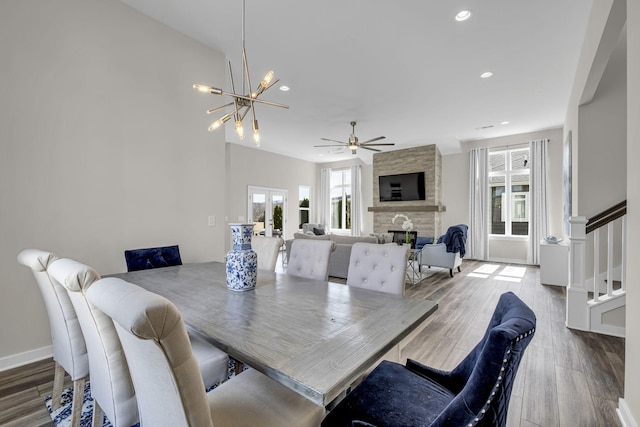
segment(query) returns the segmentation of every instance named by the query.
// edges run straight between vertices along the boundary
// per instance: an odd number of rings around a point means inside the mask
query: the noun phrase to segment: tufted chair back
[[[197,361],[192,352],[187,332],[178,309],[170,302],[164,298],[125,281],[115,278],[107,278],[97,281],[87,292],[87,298],[102,312],[113,320],[131,368],[131,374],[138,398],[141,425],[154,426],[213,426],[203,383],[199,370]]]
[[[287,274],[307,278],[324,281],[328,280],[328,270],[330,253],[334,250],[335,243],[329,240],[297,239],[293,239],[292,244],[291,251],[287,267]]]
[[[78,425],[84,391],[84,383],[89,374],[89,362],[85,342],[75,310],[65,288],[55,281],[51,279],[47,271],[48,267],[59,258],[53,253],[35,249],[24,249],[18,256],[18,262],[30,268],[35,278],[43,298],[48,315],[53,346],[54,360],[56,364],[52,397],[52,406],[54,410],[60,406],[65,371],[69,374],[74,384],[74,399],[72,405],[72,426]]]
[[[51,264],[49,271],[52,279],[64,286],[76,311],[86,343],[88,352],[91,383],[91,394],[97,404],[94,410],[96,415],[102,410],[114,427],[130,427],[138,421],[138,413],[134,390],[132,385],[128,367],[117,333],[111,319],[86,300],[86,291],[101,277],[94,269],[71,259],[59,259]]]
[[[178,244],[170,246],[147,248],[127,250],[124,251],[125,260],[127,265],[127,272],[157,268],[171,266],[182,265],[180,253]]]
[[[347,285],[400,295],[404,295],[404,287],[407,264],[408,246],[393,244],[375,244],[358,242],[353,244],[350,257]]]
[[[252,239],[251,245],[252,249],[256,252],[257,256],[258,269],[262,269],[266,270],[275,271],[275,268],[279,251],[284,242],[282,238],[276,237],[254,236]]]

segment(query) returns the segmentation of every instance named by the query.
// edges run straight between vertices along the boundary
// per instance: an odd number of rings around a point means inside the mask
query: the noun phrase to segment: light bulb
[[[257,120],[253,120],[253,135],[255,143],[255,144],[258,148],[260,145],[260,138],[258,122]]]
[[[201,92],[206,93],[210,93],[212,89],[210,86],[202,85],[198,84],[194,84],[193,87],[195,89]]]
[[[231,116],[231,113],[229,113],[214,122],[213,122],[208,129],[208,131],[212,132],[220,127],[225,123],[230,120]]]
[[[274,72],[275,71],[271,70],[267,72],[261,83],[262,88],[266,88],[274,77]]]
[[[244,137],[244,131],[241,120],[236,120],[235,124],[237,133],[240,139],[242,140]]]

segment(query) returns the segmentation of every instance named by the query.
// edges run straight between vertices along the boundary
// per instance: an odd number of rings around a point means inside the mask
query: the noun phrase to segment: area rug
[[[73,387],[63,390],[61,402],[61,406],[55,411],[52,410],[51,405],[52,397],[48,395],[45,399],[45,405],[52,419],[53,423],[56,427],[70,427],[71,423],[71,414]],[[94,402],[90,392],[90,381],[86,381],[85,385],[82,412],[80,423],[80,427],[91,427],[92,421]],[[228,371],[228,378],[235,376],[235,367],[236,363],[234,359],[229,358]],[[103,423],[103,427],[113,427],[105,415]],[[206,391],[212,390],[218,386],[214,385]],[[243,370],[249,369],[245,364]],[[140,427],[137,423],[134,427]]]

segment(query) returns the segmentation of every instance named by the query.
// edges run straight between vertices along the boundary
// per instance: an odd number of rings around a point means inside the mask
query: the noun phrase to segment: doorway
[[[287,208],[287,190],[252,186],[248,186],[248,213],[247,217],[254,225],[254,235],[279,236],[284,238],[287,220],[286,216]]]

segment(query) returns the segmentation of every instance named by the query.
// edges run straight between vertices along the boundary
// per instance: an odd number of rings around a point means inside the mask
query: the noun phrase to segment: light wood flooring
[[[432,366],[447,370],[454,367],[481,338],[499,297],[503,292],[513,291],[533,309],[537,317],[537,331],[523,358],[512,393],[508,423],[508,427],[597,426],[620,426],[615,410],[619,399],[623,394],[624,362],[624,340],[607,336],[570,330],[564,326],[565,301],[565,288],[540,285],[538,267],[479,262],[464,260],[461,272],[450,278],[448,271],[439,269],[425,270],[427,277],[416,286],[407,287],[406,296],[436,300],[440,308],[430,317],[424,330],[403,349],[402,357],[415,359]],[[53,363],[49,360],[0,373],[0,426],[52,426],[43,401],[52,388]]]

